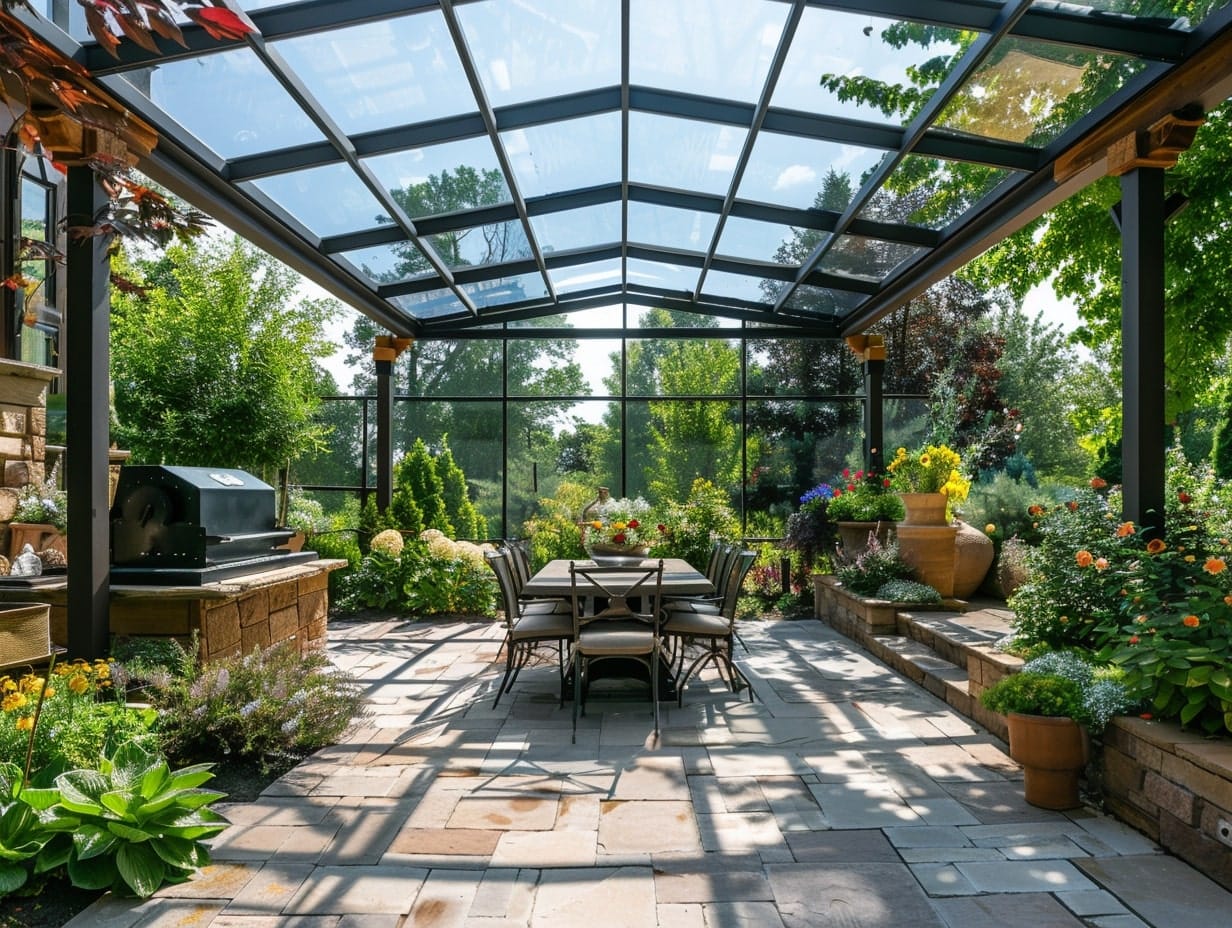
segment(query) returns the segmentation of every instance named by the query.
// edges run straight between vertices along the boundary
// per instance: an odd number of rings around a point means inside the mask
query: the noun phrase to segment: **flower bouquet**
[[[649,505],[642,497],[632,499],[624,498],[607,500],[590,511],[591,518],[583,524],[583,542],[589,556],[598,563],[638,563],[649,554],[650,547],[657,539],[658,528],[651,523]]]
[[[945,498],[945,522],[950,521],[952,505],[967,498],[971,483],[960,473],[961,459],[957,452],[945,445],[929,445],[923,448],[909,452],[903,447],[898,448],[894,459],[888,466],[892,489],[902,494],[942,494]],[[911,508],[911,502],[905,498],[903,502]],[[913,521],[910,510],[907,516],[908,521]]]

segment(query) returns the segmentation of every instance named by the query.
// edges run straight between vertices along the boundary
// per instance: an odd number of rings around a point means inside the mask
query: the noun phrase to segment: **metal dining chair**
[[[678,705],[682,706],[685,684],[704,666],[713,662],[722,677],[724,669],[732,692],[736,692],[742,687],[748,687],[751,701],[755,696],[750,681],[736,665],[733,659],[737,605],[743,583],[757,556],[756,551],[742,550],[731,563],[724,581],[724,598],[720,606],[708,607],[703,604],[693,604],[691,608],[676,608],[674,604],[667,607],[662,634],[672,640],[678,665],[676,675]],[[682,673],[687,647],[699,642],[704,650],[689,666],[687,672]]]
[[[528,661],[537,645],[553,642],[556,646],[560,692],[560,706],[563,707],[566,681],[565,659],[568,643],[574,639],[574,625],[572,613],[564,600],[546,600],[524,601],[520,599],[511,556],[506,550],[485,551],[485,557],[496,575],[504,610],[506,634],[503,647],[506,655],[505,671],[493,703],[493,708],[497,707],[501,695],[511,689],[520,671]]]
[[[634,567],[614,566],[596,566],[575,562],[570,563],[572,598],[572,627],[573,725],[572,740],[575,744],[578,713],[583,713],[592,663],[606,659],[620,658],[634,660],[645,667],[650,683],[655,736],[659,734],[659,708],[658,701],[661,652],[660,619],[663,561],[659,560],[655,565]],[[585,611],[586,602],[593,601],[597,605],[606,599],[606,605],[589,615]]]

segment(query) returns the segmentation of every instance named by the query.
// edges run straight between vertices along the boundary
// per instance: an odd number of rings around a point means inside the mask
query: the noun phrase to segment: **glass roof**
[[[694,311],[700,319],[802,327],[825,337],[864,326],[939,266],[980,245],[1062,188],[1052,166],[1095,126],[1232,25],[1229,0],[918,0],[419,0],[374,4],[342,0],[239,0],[258,31],[245,41],[215,41],[188,22],[187,49],[163,41],[160,56],[125,42],[118,62],[86,37],[80,17],[35,25],[89,68],[104,89],[167,138],[139,167],[207,212],[257,233],[257,242],[396,334],[423,335],[614,305],[624,298]],[[50,18],[78,7],[41,0],[34,8]]]

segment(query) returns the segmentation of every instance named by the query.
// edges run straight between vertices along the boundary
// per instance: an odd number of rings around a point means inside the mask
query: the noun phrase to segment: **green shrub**
[[[886,582],[875,593],[876,598],[892,602],[903,603],[921,603],[925,604],[940,603],[942,599],[938,591],[931,586],[913,581],[900,579]]]
[[[1024,481],[1016,480],[1004,472],[999,472],[991,479],[974,483],[965,502],[959,507],[959,515],[969,524],[983,530],[993,541],[998,556],[1004,542],[1014,536],[1027,544],[1034,545],[1040,541],[1040,533],[1037,525],[1039,518],[1030,511],[1037,506],[1042,511],[1048,510],[1054,502],[1050,495]]]
[[[1085,713],[1081,687],[1074,681],[1056,674],[1038,673],[1023,671],[1003,678],[981,694],[981,703],[990,710],[1001,714],[1014,713],[1070,718],[1081,722]]]
[[[834,497],[828,503],[827,512],[829,519],[835,522],[841,521],[896,522],[904,518],[904,509],[900,497],[887,488],[888,479],[871,472],[866,474],[862,469],[852,473],[847,469],[835,483]]]
[[[119,669],[113,666],[113,676],[127,678],[122,681],[130,685],[170,676],[184,677],[191,673],[196,651],[196,637],[194,636],[191,650],[185,649],[174,637],[135,636],[113,639],[111,653]]]
[[[268,770],[284,766],[336,741],[363,708],[363,694],[349,677],[336,671],[323,654],[299,655],[294,645],[281,644],[240,657],[226,658],[195,666],[188,678],[173,678],[149,690],[150,701],[158,711],[157,733],[168,756],[184,763],[222,756],[251,760]]]
[[[539,498],[538,512],[523,524],[522,530],[529,543],[530,557],[533,569],[539,569],[553,559],[580,559],[586,557],[578,522],[583,508],[590,502],[594,491],[577,483],[565,481],[558,486],[554,497]]]
[[[423,538],[408,539],[399,555],[373,549],[340,583],[337,607],[340,612],[351,612],[366,608],[379,609],[396,609],[419,617],[445,614],[494,615],[494,578],[483,559],[482,550],[473,544],[453,542],[430,529]]]

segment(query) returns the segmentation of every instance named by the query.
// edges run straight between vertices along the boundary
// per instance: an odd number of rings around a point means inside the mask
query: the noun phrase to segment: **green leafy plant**
[[[936,589],[928,585],[909,580],[898,579],[888,581],[878,588],[875,594],[876,598],[892,602],[905,603],[921,603],[925,604],[940,603],[942,598]]]
[[[1072,650],[1057,650],[1040,653],[1024,663],[1021,672],[1003,678],[980,695],[982,703],[993,711],[1068,717],[1084,725],[1093,735],[1101,732],[1111,718],[1130,709],[1137,702],[1122,681],[1123,674],[1116,668],[1094,664],[1080,653]]]
[[[837,526],[829,514],[829,506],[835,496],[835,488],[828,484],[822,483],[812,488],[801,496],[799,509],[788,517],[786,529],[785,546],[800,553],[802,571],[807,574],[824,557],[829,559],[832,555],[837,535]]]
[[[322,653],[299,654],[293,645],[281,644],[267,649],[255,649],[247,655],[215,660],[205,665],[196,664],[187,678],[172,678],[149,689],[149,699],[158,712],[157,732],[168,755],[177,761],[188,762],[223,756],[254,761],[266,770],[284,767],[326,745],[332,744],[363,711],[363,694],[349,676],[339,673]]]
[[[129,741],[101,760],[98,769],[74,769],[55,778],[55,792],[59,793],[57,827],[62,827],[70,816],[76,819],[67,869],[73,884],[88,889],[106,889],[145,898],[153,894],[162,884],[183,882],[210,860],[203,840],[217,834],[228,825],[224,819],[205,807],[225,794],[199,787],[213,777],[208,763],[172,771],[164,758]],[[32,798],[50,805],[52,791]]]
[[[836,575],[845,588],[858,595],[868,597],[876,596],[879,590],[891,581],[911,579],[912,569],[901,557],[896,543],[883,544],[873,535],[866,550],[853,558],[839,554],[840,564],[836,570]]]
[[[1075,681],[1056,674],[1027,672],[1023,671],[1003,678],[981,694],[981,703],[989,710],[1003,714],[1014,713],[1070,718],[1080,722],[1085,712],[1081,687]]]
[[[536,513],[522,525],[522,530],[529,543],[532,566],[537,569],[554,559],[563,558],[581,558],[585,556],[580,528],[576,520],[593,491],[578,483],[565,481],[558,486],[554,496],[539,499]]]
[[[70,835],[78,822],[53,809],[59,794],[54,790],[26,788],[23,769],[16,764],[4,763],[0,765],[0,897],[15,892],[26,885],[31,875],[43,874],[66,863],[71,847]]]
[[[43,480],[30,483],[22,487],[18,492],[13,521],[40,524],[50,524],[63,534],[67,531],[67,492],[59,487],[58,474],[59,460],[50,472]]]
[[[493,615],[495,593],[492,575],[483,560],[482,548],[470,542],[454,542],[435,530],[426,530],[421,537],[409,539],[397,551],[376,542],[385,532],[374,538],[370,552],[340,583],[338,608],[342,613],[366,608],[381,609],[395,608],[417,616],[448,614]]]
[[[288,493],[287,508],[285,520],[287,527],[309,536],[329,528],[329,520],[320,501],[308,495],[300,487],[291,487]]]

